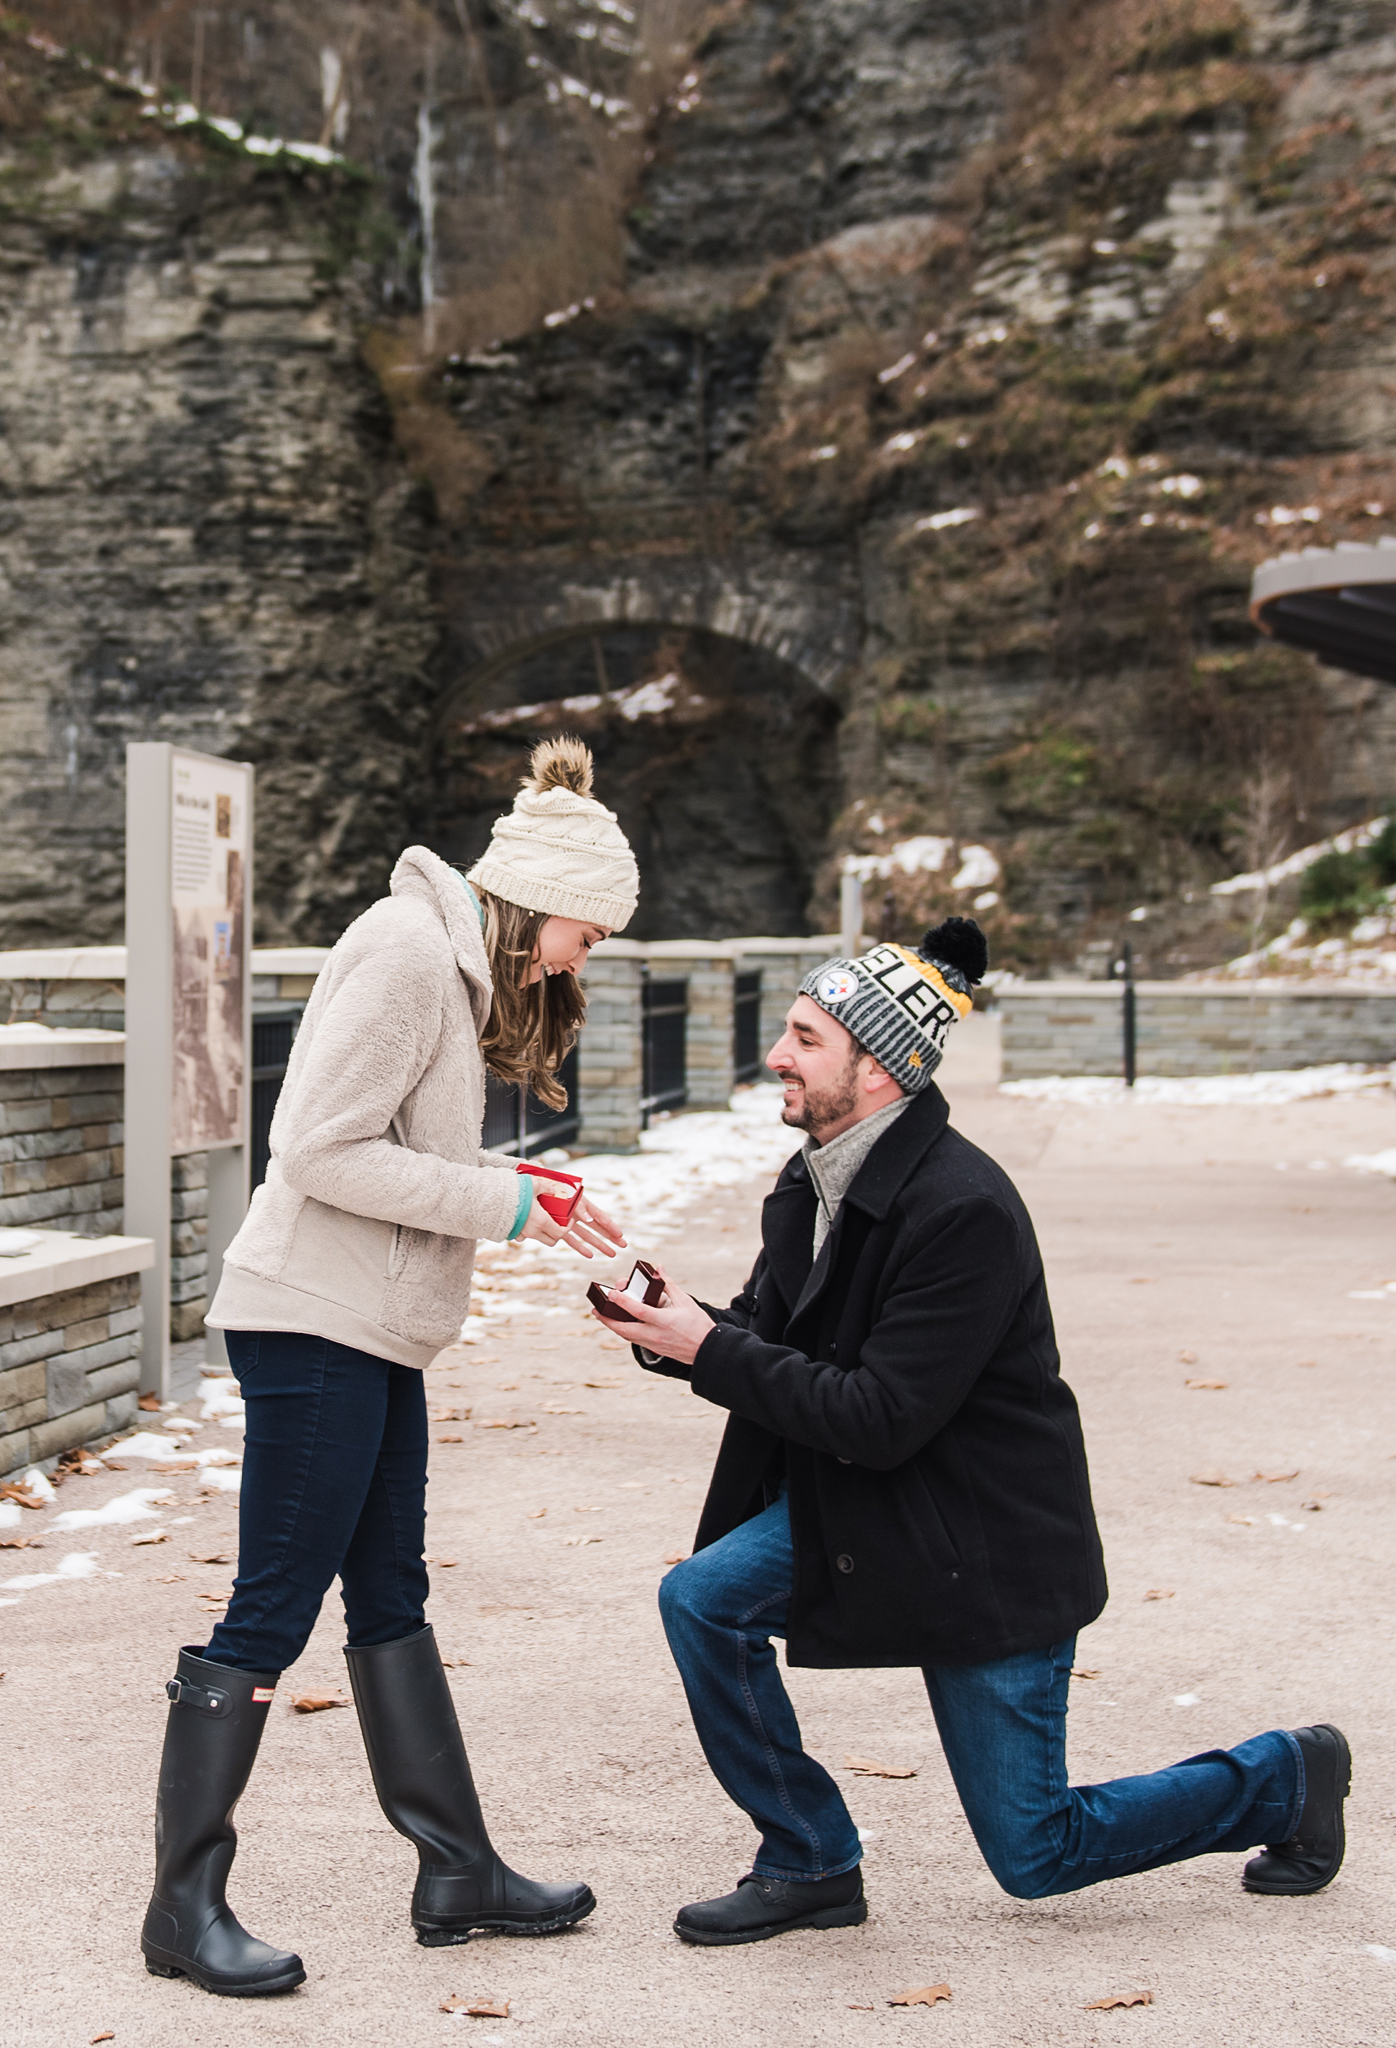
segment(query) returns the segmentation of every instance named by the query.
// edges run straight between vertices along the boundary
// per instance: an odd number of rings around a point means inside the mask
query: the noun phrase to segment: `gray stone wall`
[[[139,1274],[129,1274],[0,1308],[0,1475],[59,1455],[64,1451],[130,1425],[136,1418],[142,1317]]]
[[[1139,983],[1136,990],[1137,1072],[1142,1075],[1203,1075],[1283,1070],[1336,1062],[1381,1063],[1396,1059],[1396,991],[1290,986],[1261,983],[1253,994],[1244,984]],[[1011,984],[994,998],[1002,1019],[1002,1077],[1005,1081],[1061,1074],[1115,1075],[1122,1072],[1122,982]]]
[[[71,1230],[82,1236],[118,1235],[123,1229],[124,1068],[120,1062],[67,1068],[0,1068],[0,1227],[45,1227]],[[199,1151],[172,1160],[171,1337],[176,1342],[200,1335],[207,1302],[207,1155]]]
[[[70,1228],[93,1237],[121,1232],[123,1192],[123,1069],[119,1064],[72,1067],[0,1069],[0,1226],[40,1226]]]

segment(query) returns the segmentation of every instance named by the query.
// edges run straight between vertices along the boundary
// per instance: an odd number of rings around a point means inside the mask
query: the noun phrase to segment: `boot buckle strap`
[[[215,1717],[224,1717],[232,1710],[232,1696],[221,1688],[200,1686],[186,1679],[176,1677],[166,1682],[166,1694],[172,1704],[192,1706]]]

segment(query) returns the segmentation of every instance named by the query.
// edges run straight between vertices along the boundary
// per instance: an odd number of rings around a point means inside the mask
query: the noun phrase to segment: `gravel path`
[[[472,1411],[432,1427],[432,1610],[497,1843],[525,1871],[591,1880],[600,1909],[562,1939],[419,1950],[406,1921],[413,1857],[376,1808],[352,1711],[292,1712],[291,1690],[345,1687],[336,1598],[278,1699],[240,1820],[232,1900],[253,1931],[303,1953],[309,1982],[291,1999],[236,2004],[145,1975],[138,1952],[165,1681],[180,1642],[204,1640],[206,1594],[227,1594],[232,1566],[195,1562],[235,1546],[235,1500],[180,1472],[156,1521],[62,1532],[56,1514],[161,1482],[138,1471],[69,1480],[54,1507],[23,1518],[42,1550],[0,1553],[0,1587],[84,1552],[102,1574],[22,1588],[0,1615],[0,1792],[6,1824],[0,2035],[8,2048],[66,2048],[112,2030],[118,2048],[222,2048],[222,2044],[663,2044],[663,2048],[795,2048],[912,2038],[993,2048],[1145,2041],[1174,2048],[1387,2048],[1396,1982],[1396,1781],[1392,1768],[1392,1483],[1396,1473],[1396,1295],[1362,1299],[1396,1276],[1396,1187],[1338,1163],[1396,1143],[1387,1102],[1323,1099],[1272,1109],[1082,1106],[1001,1098],[966,1066],[949,1084],[957,1123],[1014,1173],[1040,1226],[1068,1376],[1081,1398],[1113,1593],[1105,1617],[1081,1640],[1070,1726],[1077,1780],[1138,1771],[1273,1726],[1331,1717],[1349,1732],[1356,1759],[1348,1862],[1332,1889],[1308,1902],[1249,1898],[1238,1886],[1239,1858],[1216,1858],[1036,1905],[1007,1899],[984,1871],[950,1787],[917,1673],[792,1673],[807,1742],[841,1777],[869,1844],[867,1927],[718,1952],[686,1950],[669,1931],[678,1904],[732,1886],[753,1836],[707,1775],[663,1641],[653,1595],[666,1557],[688,1550],[722,1418],[674,1383],[650,1378],[582,1316],[578,1270],[440,1360],[429,1378],[434,1409]],[[734,1287],[750,1258],[767,1177],[714,1192],[659,1252],[700,1293]],[[510,2001],[506,2021],[444,2016],[440,2003],[454,1993]],[[932,2009],[890,2007],[897,1990],[947,1982],[954,1996]],[[913,1779],[852,1778],[848,1754],[916,1768]],[[1089,2001],[1144,1990],[1151,2007],[1091,2012]],[[138,1548],[131,1537],[158,1525],[170,1540]],[[238,1441],[211,1421],[201,1443]]]

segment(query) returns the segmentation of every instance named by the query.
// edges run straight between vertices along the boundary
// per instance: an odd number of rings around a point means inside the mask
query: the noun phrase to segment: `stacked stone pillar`
[[[608,939],[592,951],[584,978],[588,1006],[586,1022],[578,1040],[581,1119],[578,1143],[583,1150],[628,1153],[638,1150],[641,1125],[642,1061],[641,986],[645,947],[622,939]]]

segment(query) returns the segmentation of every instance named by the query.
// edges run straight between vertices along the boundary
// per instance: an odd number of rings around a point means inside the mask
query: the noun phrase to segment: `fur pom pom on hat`
[[[988,965],[987,942],[975,920],[953,917],[926,932],[918,949],[883,943],[857,959],[832,959],[805,978],[800,990],[842,1024],[862,1048],[873,1055],[909,1095],[924,1089],[942,1060],[948,1028],[973,1008],[972,987],[981,981]]]
[[[511,812],[496,820],[488,849],[467,875],[471,884],[527,909],[621,930],[634,915],[640,882],[635,859],[613,813],[592,796],[593,766],[591,752],[578,737],[561,737],[541,742],[532,753],[529,771]]]

